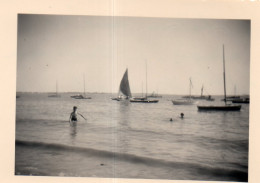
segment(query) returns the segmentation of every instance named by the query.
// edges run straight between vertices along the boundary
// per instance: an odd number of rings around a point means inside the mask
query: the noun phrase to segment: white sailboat
[[[130,88],[130,86],[128,78],[128,70],[127,68],[120,83],[118,94],[118,96],[114,98],[110,98],[113,100],[117,100],[118,101],[131,98],[132,96]]]
[[[189,91],[189,97],[188,98],[184,98],[180,99],[172,100],[173,105],[191,105],[195,104],[195,101],[192,100],[191,95],[191,91],[192,83],[190,78]]]
[[[225,59],[224,48],[224,44],[223,47],[223,73],[224,89],[224,99],[225,105],[218,105],[202,106],[203,105],[197,106],[197,107],[199,111],[240,111],[241,107],[241,105],[237,105],[227,104],[226,87],[225,69]]]

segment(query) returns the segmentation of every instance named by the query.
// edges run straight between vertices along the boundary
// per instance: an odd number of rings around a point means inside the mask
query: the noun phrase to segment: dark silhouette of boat
[[[153,92],[153,93],[147,96],[147,97],[152,98],[162,98],[162,95],[160,95],[157,93]]]
[[[160,101],[156,99],[149,99],[147,95],[147,62],[146,64],[146,93],[145,97],[138,97],[132,98],[131,97],[130,102],[135,103],[157,103]]]
[[[78,99],[91,99],[91,97],[87,97],[86,95],[85,88],[85,74],[83,77],[84,89],[83,96],[82,94],[78,94],[78,95],[71,96],[71,98]]]
[[[182,99],[178,99],[172,100],[173,105],[194,105],[196,102],[192,99],[191,92],[192,84],[191,79],[190,77],[189,88],[189,96],[182,97],[184,98]]]
[[[199,96],[185,96],[181,98],[190,98],[194,100],[201,100],[214,101],[215,99],[210,96],[212,95],[205,96],[204,94],[203,96],[204,86],[202,86],[201,91],[201,95]]]
[[[219,106],[214,105],[216,106],[212,105],[213,106],[198,106],[198,109],[202,111],[202,110],[207,111],[215,111],[213,110],[218,111],[239,111],[241,109],[241,105],[237,105],[235,106],[231,104],[225,104],[227,105]]]
[[[233,98],[232,103],[240,103],[249,104],[250,102],[250,98],[246,97],[247,98],[242,98],[234,99]]]
[[[118,94],[118,96],[114,98],[110,98],[113,100],[119,101],[123,100],[127,100],[132,97],[131,90],[130,91],[130,86],[128,78],[128,70],[127,68],[120,83]]]
[[[223,73],[224,89],[224,99],[225,105],[218,106],[214,105],[204,106],[198,105],[197,107],[199,111],[240,111],[241,107],[241,105],[237,105],[227,104],[226,90],[225,73],[225,59],[224,48],[224,44],[223,47]]]

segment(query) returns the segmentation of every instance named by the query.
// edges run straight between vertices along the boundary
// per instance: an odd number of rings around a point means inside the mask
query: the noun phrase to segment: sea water
[[[127,101],[119,101],[111,100],[112,94],[89,94],[93,99],[74,99],[69,96],[73,94],[63,93],[60,98],[48,97],[47,93],[22,93],[16,101],[16,144],[15,175],[76,176],[110,177],[185,180],[213,180],[236,181],[247,181],[248,169],[249,113],[249,104],[242,104],[241,111],[223,112],[217,111],[213,112],[199,112],[196,105],[173,105],[171,100],[179,97],[166,95],[159,99],[159,103],[131,103]],[[76,126],[70,126],[69,119],[73,106],[78,106],[78,112],[88,119],[86,120],[80,117]],[[198,103],[211,104],[221,103],[221,97],[217,97],[214,102],[198,101]],[[180,113],[184,113],[184,119],[180,118]],[[101,166],[103,170],[99,171]]]

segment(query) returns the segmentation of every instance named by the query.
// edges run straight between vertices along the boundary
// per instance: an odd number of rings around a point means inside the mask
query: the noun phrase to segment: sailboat
[[[132,97],[132,96],[129,83],[128,76],[128,70],[127,68],[120,83],[118,94],[118,96],[114,98],[110,98],[113,100],[115,100],[120,101],[124,99],[128,99]]]
[[[77,99],[91,99],[91,97],[86,97],[85,88],[85,74],[83,78],[84,88],[84,92],[82,96],[81,94],[77,95],[71,96],[72,98]]]
[[[62,96],[58,94],[58,82],[56,80],[56,93],[48,95],[48,97],[54,97],[58,98]]]
[[[203,94],[204,88],[203,84],[201,90],[201,95],[199,96],[193,96],[190,98],[197,100],[201,100],[214,101],[215,99],[211,97],[211,95],[206,96],[204,95]]]
[[[195,101],[192,100],[191,95],[191,91],[192,83],[190,78],[189,93],[189,98],[181,99],[172,100],[173,105],[191,105],[195,104]]]
[[[146,64],[146,93],[145,97],[132,98],[131,97],[130,102],[139,103],[158,103],[159,101],[160,100],[156,100],[148,99],[147,94],[147,62]]]
[[[201,95],[199,96],[191,96],[192,99],[201,100],[207,99],[205,98],[207,97],[203,95],[204,86],[202,85],[201,91]]]
[[[224,45],[223,46],[223,73],[224,89],[224,99],[225,105],[216,105],[204,106],[198,105],[197,107],[199,111],[217,111],[215,110],[220,111],[240,111],[241,107],[241,105],[237,105],[227,104],[226,88],[225,71],[225,60]]]
[[[157,93],[153,92],[152,94],[147,97],[152,98],[162,98],[162,95],[159,95],[157,91]]]

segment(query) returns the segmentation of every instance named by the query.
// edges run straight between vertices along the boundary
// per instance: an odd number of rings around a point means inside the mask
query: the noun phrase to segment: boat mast
[[[147,60],[146,63],[146,99],[147,97],[147,92],[148,94],[147,87]]]
[[[85,95],[85,73],[83,76],[84,88],[84,97]]]
[[[226,85],[225,72],[225,58],[224,47],[224,43],[223,46],[223,73],[224,87],[224,99],[226,105]]]
[[[201,98],[203,95],[203,86],[202,84],[201,93]]]
[[[56,79],[56,95],[58,95],[58,83]]]
[[[236,96],[236,84],[234,87],[234,96]]]
[[[189,98],[191,101],[191,88],[192,84],[191,79],[190,77],[190,81],[189,94]]]
[[[143,81],[142,83],[142,98],[143,96]]]

